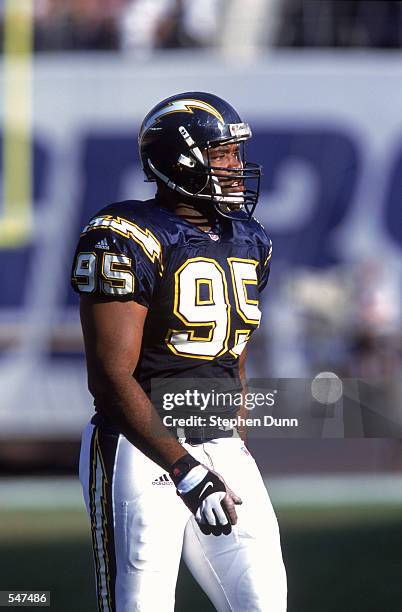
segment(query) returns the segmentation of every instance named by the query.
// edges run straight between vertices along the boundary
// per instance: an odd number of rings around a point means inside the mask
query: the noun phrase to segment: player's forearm
[[[247,392],[247,383],[245,367],[245,348],[240,357],[239,364],[239,376],[242,388],[242,404],[238,412],[238,416],[244,419],[248,418],[248,413],[247,409],[245,405],[245,396]],[[247,429],[246,425],[242,426],[238,426],[238,431],[241,438],[247,444]]]
[[[237,429],[240,437],[243,441],[245,443],[247,443],[248,439],[247,432],[247,426],[245,425],[238,425]],[[249,418],[249,415],[247,410],[244,405],[244,400],[243,404],[236,415],[241,418],[240,422],[244,422],[245,419]]]
[[[181,457],[187,454],[185,450],[163,424],[156,410],[138,382],[131,376],[126,374],[112,375],[106,375],[101,376],[102,381],[92,386],[92,392],[101,402],[104,409],[109,417],[118,427],[126,438],[150,458],[158,463],[164,469],[170,470],[171,466]]]

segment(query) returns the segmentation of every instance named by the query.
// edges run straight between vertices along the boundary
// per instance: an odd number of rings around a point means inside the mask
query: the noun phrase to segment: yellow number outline
[[[93,279],[94,285],[92,291],[81,290],[85,293],[94,293],[97,287],[96,276],[96,272],[98,263],[97,259],[97,255],[94,251],[88,252],[84,251],[77,254],[75,267],[74,272],[72,278],[72,282],[80,289],[79,285],[88,286],[90,277],[77,274],[77,269],[79,260],[82,255],[94,255],[94,268]],[[78,279],[84,279],[84,282]],[[89,258],[87,261],[89,262]]]
[[[212,360],[225,353],[228,349],[228,342],[230,334],[231,324],[231,305],[229,301],[227,282],[225,272],[215,259],[210,258],[198,257],[187,259],[177,270],[174,275],[175,284],[174,303],[173,312],[186,326],[197,327],[211,327],[207,338],[196,336],[196,329],[185,330],[169,329],[166,336],[165,341],[170,350],[176,355],[196,359]],[[212,263],[220,272],[223,283],[225,303],[227,316],[226,325],[226,333],[223,348],[215,355],[197,355],[180,351],[175,348],[171,341],[173,335],[179,333],[184,333],[188,334],[188,342],[194,341],[207,342],[211,341],[216,325],[215,321],[195,323],[188,321],[178,310],[180,291],[180,274],[189,264],[195,262],[203,262]],[[196,306],[201,306],[204,304],[196,304]]]
[[[228,350],[234,357],[239,358],[239,357],[241,353],[235,353],[234,348],[238,345],[240,336],[245,335],[244,343],[246,344],[250,338],[251,335],[253,330],[247,329],[249,330],[241,329],[236,329],[235,331],[235,335],[234,344],[232,348]]]
[[[109,296],[110,295],[127,295],[134,294],[135,282],[134,274],[128,269],[131,265],[133,259],[127,255],[120,253],[120,254],[107,251],[103,253],[101,268],[102,282],[102,292]],[[113,272],[123,272],[130,275],[132,279],[132,291],[128,291],[125,293],[112,292],[113,289],[126,289],[126,279],[117,279],[108,277],[105,272],[105,262],[106,258],[111,256],[122,257],[127,258],[128,262],[111,261],[110,266],[110,270]],[[108,285],[111,291],[109,292],[105,290],[105,285]],[[119,267],[123,267],[123,269],[119,269]]]
[[[252,259],[233,257],[227,258],[231,272],[233,288],[237,312],[244,322],[247,323],[258,326],[260,323],[260,319],[248,319],[240,307],[238,294],[234,271],[233,262],[247,263],[255,265],[256,275],[256,279],[242,279],[242,285],[246,304],[259,306],[259,300],[255,300],[248,298],[247,289],[247,285],[251,285],[258,286],[257,271],[257,266],[259,265],[259,261]]]
[[[216,303],[213,301],[212,280],[210,279],[200,278],[196,278],[196,304],[199,305],[213,305]],[[207,300],[202,300],[200,297],[200,285],[203,285],[201,284],[206,284],[208,285],[209,297]]]

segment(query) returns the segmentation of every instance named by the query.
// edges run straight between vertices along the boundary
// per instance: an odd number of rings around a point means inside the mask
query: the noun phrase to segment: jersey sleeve
[[[263,291],[267,284],[269,276],[272,251],[272,242],[269,238],[267,248],[264,255],[264,259],[261,266],[260,279],[259,277],[258,289],[260,293]]]
[[[80,237],[73,261],[71,277],[71,285],[78,294],[92,295],[103,300],[135,301],[149,308],[156,284],[161,276],[163,271],[162,260],[162,248],[160,243],[154,235],[146,228],[141,227],[130,221],[109,216],[102,216],[94,219],[85,227]]]

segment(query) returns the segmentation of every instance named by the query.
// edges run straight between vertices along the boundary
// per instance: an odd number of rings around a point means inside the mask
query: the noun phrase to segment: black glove
[[[177,488],[177,492],[195,517],[200,528],[203,533],[216,535],[227,534],[231,533],[231,520],[226,508],[222,503],[227,494],[227,489],[224,482],[213,472],[204,467],[190,455],[186,455],[175,463],[171,469],[170,475]]]

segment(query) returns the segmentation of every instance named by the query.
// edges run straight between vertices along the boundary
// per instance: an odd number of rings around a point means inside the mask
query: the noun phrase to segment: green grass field
[[[401,508],[378,507],[374,510],[363,507],[328,509],[320,508],[276,508],[282,530],[283,550],[288,573],[289,589],[289,612],[399,612],[402,608],[402,533]],[[61,510],[10,510],[0,512],[0,590],[39,589],[51,591],[51,609],[57,612],[95,612],[94,587],[91,550],[86,514],[79,509]],[[209,612],[214,610],[185,568],[181,567],[177,590],[176,612]]]

